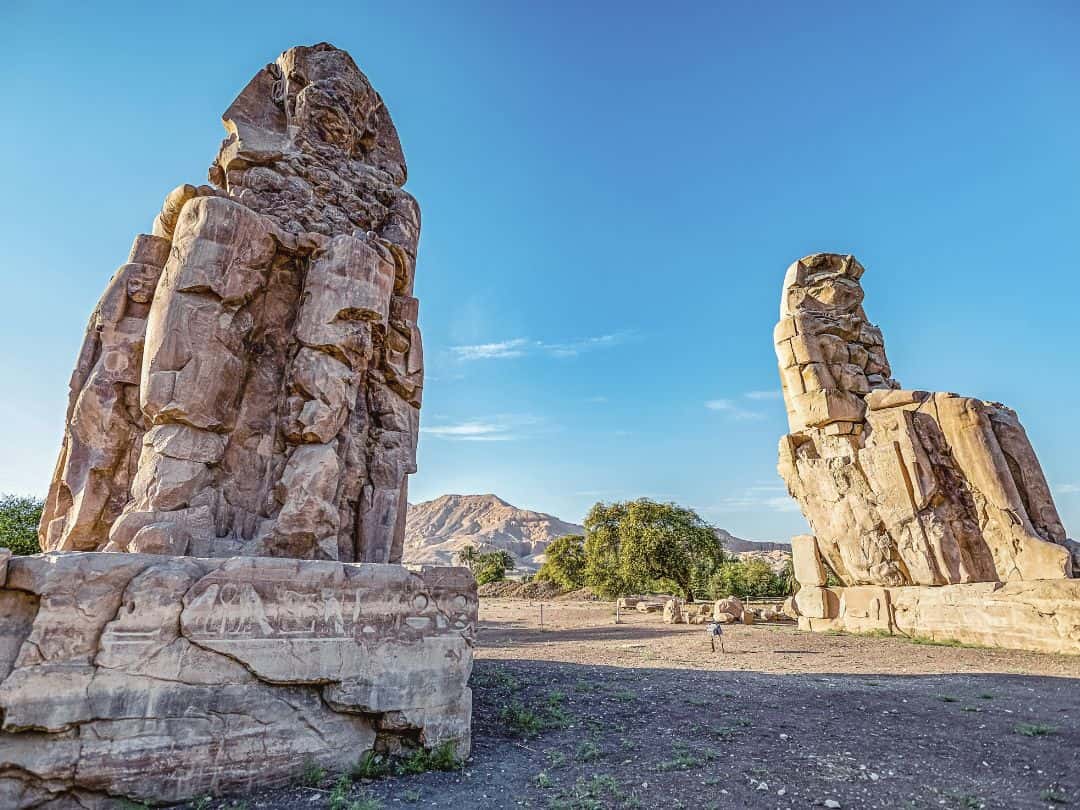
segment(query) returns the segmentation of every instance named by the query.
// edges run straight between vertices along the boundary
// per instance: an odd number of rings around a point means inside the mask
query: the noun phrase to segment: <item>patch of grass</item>
[[[512,692],[520,691],[524,685],[517,677],[501,668],[494,668],[487,671],[475,671],[472,676],[472,683],[477,686],[497,688]]]
[[[633,691],[624,689],[612,693],[612,696],[617,700],[624,702],[629,702],[637,700],[637,696]]]
[[[392,766],[388,758],[369,750],[364,755],[360,761],[352,770],[353,779],[380,779],[392,773]]]
[[[900,636],[911,643],[919,645],[965,648],[978,648],[979,645],[970,644],[951,639],[937,639],[925,636]]]
[[[582,679],[578,679],[573,686],[575,692],[586,693],[596,692],[598,688],[597,685],[589,681]]]
[[[601,758],[604,754],[600,746],[591,740],[586,740],[579,745],[576,752],[577,758],[582,762],[591,762]]]
[[[988,700],[994,699],[995,696],[992,693],[984,692],[977,695],[977,697],[981,699]]]
[[[346,810],[383,810],[383,806],[381,802],[375,798],[370,796],[365,796],[349,803]]]
[[[542,705],[537,708],[527,706],[519,701],[513,701],[504,705],[500,711],[500,718],[513,733],[528,737],[534,736],[545,730],[568,727],[574,719],[565,707],[566,694],[554,689],[546,697]]]
[[[544,772],[539,772],[535,778],[535,782],[538,788],[543,789],[551,788],[556,783]]]
[[[1039,737],[1051,735],[1057,733],[1057,727],[1051,725],[1036,723],[1029,723],[1023,722],[1018,724],[1014,728],[1014,732],[1029,737]]]
[[[352,785],[350,777],[343,774],[338,778],[330,795],[328,804],[329,810],[348,810],[348,795]]]
[[[703,758],[688,750],[690,749],[682,744],[676,744],[673,748],[674,755],[671,759],[662,761],[657,764],[656,769],[661,772],[680,771],[684,771],[703,766]]]
[[[403,797],[407,802],[412,803],[419,802],[422,797],[421,791],[417,789],[408,789],[403,792]]]
[[[502,707],[499,716],[503,723],[513,732],[525,736],[531,736],[540,732],[544,726],[541,719],[536,713],[519,702],[513,702]]]
[[[1066,794],[1054,788],[1048,788],[1040,791],[1040,800],[1055,804],[1068,804],[1069,802]]]
[[[551,768],[560,768],[566,765],[567,761],[567,757],[562,751],[556,750],[548,750],[545,755]]]
[[[950,695],[946,695],[942,694],[936,696],[938,700],[946,703],[950,703],[957,702],[958,698]]]
[[[304,786],[309,787],[317,787],[325,778],[325,770],[317,762],[312,759],[307,759],[304,764],[301,773],[301,781]]]
[[[964,808],[971,810],[980,810],[980,808],[985,808],[985,802],[981,797],[971,794],[963,794],[956,792],[947,795],[954,802],[957,807]]]
[[[683,702],[688,705],[698,707],[704,707],[712,705],[712,701],[706,698],[699,696],[691,696],[684,698]]]
[[[463,762],[457,757],[456,746],[453,741],[449,740],[430,750],[419,747],[407,757],[398,761],[395,771],[400,775],[417,774],[432,771],[447,771],[458,770],[463,766]]]

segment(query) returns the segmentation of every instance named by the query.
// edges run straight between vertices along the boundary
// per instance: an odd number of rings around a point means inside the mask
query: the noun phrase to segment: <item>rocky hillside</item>
[[[717,529],[716,533],[726,551],[733,553],[750,552],[769,552],[778,551],[790,553],[791,549],[790,543],[746,540],[735,536],[723,529]]]
[[[479,495],[445,495],[433,500],[409,506],[406,527],[404,561],[410,563],[453,564],[456,552],[468,545],[506,550],[514,556],[521,568],[536,570],[542,562],[542,556],[549,542],[565,534],[583,534],[583,526],[564,521],[552,515],[518,508],[492,494]]]

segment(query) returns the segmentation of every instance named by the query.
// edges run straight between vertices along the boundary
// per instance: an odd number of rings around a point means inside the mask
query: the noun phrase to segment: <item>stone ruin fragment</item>
[[[115,272],[90,320],[71,382],[67,427],[41,524],[41,546],[48,550],[111,550],[219,557],[240,554],[397,563],[402,555],[408,477],[414,470],[423,377],[423,356],[413,286],[420,216],[416,201],[402,189],[407,170],[398,136],[383,101],[346,52],[324,44],[291,49],[256,75],[222,116],[228,135],[209,171],[210,185],[182,185],[168,194],[149,234],[137,235],[126,263]]]
[[[285,784],[314,764],[331,772],[347,771],[373,750],[387,755],[446,745],[465,758],[470,747],[472,650],[478,606],[475,581],[466,568],[392,566],[401,559],[408,474],[413,473],[424,370],[413,285],[419,222],[418,204],[403,189],[405,164],[393,124],[378,94],[344,51],[323,44],[290,49],[256,75],[223,116],[228,134],[203,186],[182,185],[167,196],[150,234],[139,235],[92,316],[72,379],[66,431],[40,529],[44,555],[17,558],[0,548],[0,808],[108,808],[128,800],[155,805]]]
[[[830,620],[857,614],[866,620],[865,609],[850,609],[851,600],[874,601],[887,630],[895,629],[887,588],[1065,580],[1071,575],[1078,545],[1067,538],[1040,464],[1016,413],[1003,405],[954,394],[905,389],[893,378],[880,329],[870,323],[863,308],[862,265],[852,256],[816,253],[793,263],[787,271],[774,338],[790,432],[780,440],[779,471],[815,534],[793,539],[796,576],[802,586],[795,605],[804,618]],[[1080,652],[1080,600],[1080,589],[1073,580],[1050,589],[1038,612],[1010,619],[1017,627],[1032,622],[1025,632],[1054,636],[1038,648]],[[858,588],[832,594],[825,586],[830,572],[845,586],[881,586],[859,596]],[[984,597],[936,595],[922,600],[985,603]],[[925,610],[920,625],[933,631],[932,610]],[[913,604],[910,616],[920,613],[912,590],[903,597]],[[1039,611],[1060,620],[1040,624]],[[1028,608],[1038,600],[1028,590]],[[1061,603],[1071,619],[1052,606]],[[975,613],[972,622],[988,619]]]

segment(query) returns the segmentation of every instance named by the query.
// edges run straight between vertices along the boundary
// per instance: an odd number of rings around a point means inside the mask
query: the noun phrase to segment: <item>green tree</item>
[[[43,500],[32,497],[3,494],[0,498],[0,547],[5,547],[18,555],[36,554],[40,552],[37,531],[43,508]]]
[[[713,527],[707,523],[693,510],[670,503],[657,503],[644,498],[630,503],[620,529],[622,538],[620,562],[625,577],[632,572],[642,571],[652,579],[668,579],[674,582],[683,593],[688,602],[694,602],[694,593],[692,584],[695,567],[702,564],[714,564],[723,557],[722,547]]]
[[[456,554],[458,565],[463,565],[475,574],[476,572],[475,568],[476,562],[480,557],[480,551],[474,546],[466,546]]]
[[[506,571],[515,567],[515,561],[512,555],[503,550],[494,550],[490,552],[479,554],[471,568],[477,581],[481,585],[491,582],[504,580]]]
[[[727,596],[748,597],[781,596],[791,593],[783,576],[775,574],[770,565],[763,560],[751,558],[744,560],[732,560],[721,563],[711,580],[711,590],[714,598],[722,598]]]
[[[545,549],[545,561],[536,575],[537,580],[552,582],[564,589],[571,590],[583,587],[585,583],[585,574],[586,558],[583,535],[566,535],[555,539]]]
[[[723,558],[722,548],[713,528],[692,510],[669,503],[658,503],[645,498],[622,503],[596,504],[585,519],[586,582],[601,595],[608,598],[646,589],[658,580],[668,580],[676,585],[688,601],[694,601],[694,580],[701,582],[701,569],[712,570]]]
[[[627,503],[596,503],[585,518],[585,583],[600,597],[608,599],[647,589],[649,580],[638,572],[628,579],[624,578],[620,558],[621,546],[620,525],[627,512]]]

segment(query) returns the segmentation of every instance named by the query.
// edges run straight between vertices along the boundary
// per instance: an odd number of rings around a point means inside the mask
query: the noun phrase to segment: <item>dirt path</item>
[[[967,648],[918,645],[896,639],[798,633],[791,625],[732,627],[726,637],[726,654],[711,654],[703,627],[665,626],[657,615],[629,614],[622,625],[613,624],[610,604],[545,603],[544,632],[539,630],[539,605],[519,601],[483,600],[475,671],[473,753],[464,771],[426,774],[354,785],[348,799],[362,810],[379,807],[508,808],[917,808],[1062,808],[1080,804],[1080,658]],[[326,784],[321,792],[297,788],[247,799],[249,808],[318,808],[330,806]]]

